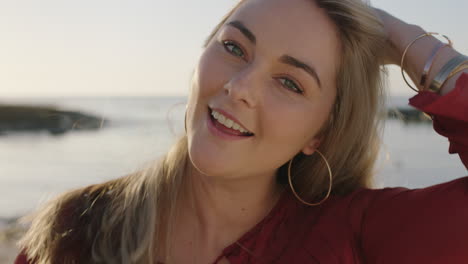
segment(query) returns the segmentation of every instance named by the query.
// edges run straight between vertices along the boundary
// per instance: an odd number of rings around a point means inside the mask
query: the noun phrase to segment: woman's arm
[[[384,25],[388,38],[388,46],[386,60],[387,64],[395,64],[400,66],[401,58],[406,47],[420,35],[427,32],[417,25],[408,24],[384,11],[379,9],[375,9],[379,15]],[[413,44],[408,51],[405,57],[404,69],[415,84],[419,84],[424,67],[434,50],[440,42],[438,39],[432,36],[428,36],[420,39]],[[427,83],[430,83],[445,64],[451,59],[461,54],[454,49],[448,46],[441,49],[438,53],[427,79]],[[455,89],[456,80],[460,77],[463,72],[468,73],[468,68],[450,78],[441,88],[440,95],[444,95]],[[418,87],[421,91],[422,87],[418,86]]]
[[[426,90],[429,85],[445,64],[453,58],[462,55],[454,49],[448,46],[444,47],[438,51],[424,87],[419,85],[424,67],[435,50],[442,44],[438,39],[432,36],[427,36],[417,40],[407,51],[403,68],[417,86],[420,91],[416,96],[410,99],[410,104],[415,107],[431,115],[433,118],[434,129],[440,134],[448,138],[450,142],[449,153],[458,153],[466,168],[468,168],[468,68],[460,72],[449,78],[441,88],[440,95]],[[415,25],[411,25],[404,22],[380,9],[376,9],[384,25],[388,38],[385,63],[400,65],[402,56],[407,46],[415,40],[420,35],[426,33],[421,27]]]
[[[30,263],[27,259],[27,257],[23,252],[19,254],[16,258],[14,264],[32,264],[34,263]]]
[[[358,226],[359,238],[359,247],[361,251],[363,263],[385,263],[412,264],[416,263],[433,264],[440,264],[444,263],[457,264],[468,263],[468,209],[467,205],[468,199],[468,176],[444,183],[421,189],[410,190],[405,188],[365,189],[357,193],[352,201],[368,201],[367,207],[362,216],[362,220]],[[358,207],[352,203],[350,208]]]

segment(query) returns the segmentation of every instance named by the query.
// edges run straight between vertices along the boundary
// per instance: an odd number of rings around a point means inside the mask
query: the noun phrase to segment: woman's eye
[[[287,78],[279,78],[280,83],[285,87],[288,89],[292,90],[294,92],[301,94],[303,94],[303,90],[293,81]]]
[[[225,48],[227,51],[235,56],[243,58],[245,57],[245,55],[242,49],[235,43],[231,41],[224,41],[223,43]]]

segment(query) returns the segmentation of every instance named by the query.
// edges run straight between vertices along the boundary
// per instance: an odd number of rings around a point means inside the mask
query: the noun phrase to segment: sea
[[[2,223],[31,212],[46,201],[65,191],[119,177],[144,167],[149,163],[159,159],[184,131],[183,119],[187,97],[124,97],[61,97],[19,98],[1,99],[0,103],[52,106],[67,110],[78,111],[104,117],[110,121],[109,125],[97,131],[75,131],[61,135],[52,135],[46,132],[36,133],[13,133],[0,135],[0,228]],[[448,154],[448,140],[433,131],[431,123],[406,123],[400,120],[386,120],[383,140],[384,144],[379,157],[375,179],[375,188],[395,187],[422,188],[468,175],[458,156]],[[406,106],[407,98],[392,96],[390,105],[397,107]]]

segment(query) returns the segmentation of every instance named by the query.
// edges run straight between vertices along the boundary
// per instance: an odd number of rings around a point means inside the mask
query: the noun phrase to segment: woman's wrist
[[[424,68],[434,49],[442,42],[434,36],[427,36],[417,40],[409,49],[405,57],[403,68],[419,90],[426,90],[430,83],[445,64],[451,59],[460,54],[450,47],[445,47],[439,50],[437,56],[434,61],[430,72],[428,72],[425,87],[419,86]],[[394,45],[401,60],[404,51],[410,43],[414,41],[419,36],[427,32],[419,26],[405,23],[401,19],[398,23],[394,23],[394,28],[391,30],[390,41]],[[448,93],[454,86],[453,80],[448,80],[446,84],[442,88],[440,92],[442,94]]]
[[[403,66],[401,62],[405,49],[418,37],[427,32],[417,25],[409,24],[402,22],[397,24],[392,33],[390,40],[397,49],[398,57],[398,65],[403,68],[414,84],[418,84],[421,77],[424,66],[432,51],[439,41],[431,36],[427,36],[417,40],[410,46],[405,55]],[[417,89],[421,89],[420,85],[416,85]]]

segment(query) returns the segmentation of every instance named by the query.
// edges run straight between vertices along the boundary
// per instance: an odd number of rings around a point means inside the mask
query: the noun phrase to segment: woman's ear
[[[310,140],[302,150],[303,154],[306,155],[312,155],[319,146],[321,141],[321,139],[317,138],[314,137],[314,138]]]

